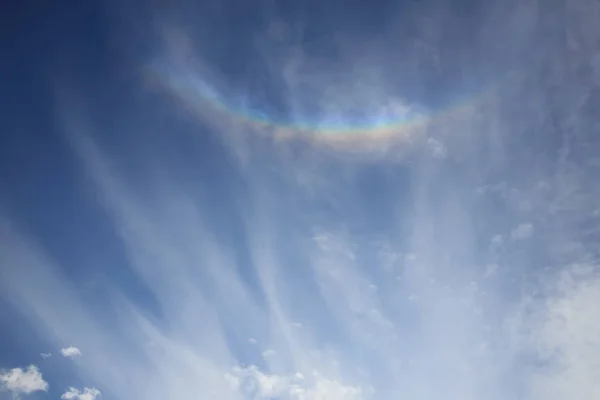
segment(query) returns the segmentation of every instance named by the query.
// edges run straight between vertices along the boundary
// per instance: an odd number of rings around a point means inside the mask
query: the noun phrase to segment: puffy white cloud
[[[34,365],[30,365],[26,369],[16,368],[4,371],[0,371],[0,389],[12,392],[16,396],[23,394],[28,394],[39,391],[48,391],[48,384],[44,379],[38,368]]]
[[[81,392],[78,388],[70,387],[66,392],[61,395],[61,400],[94,400],[102,394],[98,389],[94,388],[85,388]]]
[[[64,348],[61,349],[61,352],[62,356],[66,357],[71,358],[78,356],[81,356],[81,352],[77,347],[71,346],[70,347]]]

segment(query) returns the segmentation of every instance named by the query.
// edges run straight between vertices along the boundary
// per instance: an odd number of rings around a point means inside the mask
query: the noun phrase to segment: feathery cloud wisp
[[[117,399],[240,400],[339,400],[396,399],[399,393],[412,400],[477,400],[593,398],[599,397],[597,325],[597,241],[586,242],[575,229],[584,226],[587,235],[597,234],[594,220],[579,221],[600,198],[581,167],[569,164],[591,152],[577,154],[573,129],[558,140],[543,140],[534,133],[548,130],[546,115],[529,119],[546,100],[519,76],[502,81],[497,95],[476,99],[478,115],[461,115],[461,121],[427,125],[427,135],[407,145],[377,139],[382,130],[403,136],[402,111],[403,105],[387,92],[399,87],[424,98],[443,91],[436,87],[415,88],[420,72],[459,64],[462,76],[471,78],[461,53],[451,46],[452,27],[464,25],[449,17],[450,23],[409,24],[409,31],[425,30],[427,54],[416,50],[411,40],[389,40],[396,52],[339,49],[341,60],[313,60],[299,49],[292,59],[272,57],[268,45],[264,55],[274,71],[284,70],[284,92],[298,126],[313,125],[304,113],[316,108],[334,128],[321,130],[306,140],[277,141],[282,124],[228,109],[226,104],[203,108],[220,96],[198,99],[196,70],[184,75],[175,65],[166,85],[186,107],[202,113],[202,126],[193,125],[188,133],[180,124],[169,125],[168,141],[160,123],[153,125],[153,108],[141,118],[123,111],[116,120],[93,107],[86,109],[86,97],[56,102],[67,141],[82,168],[76,170],[87,196],[67,213],[82,213],[63,227],[69,246],[55,246],[56,225],[15,227],[0,217],[0,266],[0,296],[53,347],[76,342],[86,354],[69,365],[83,382],[101,387],[104,396]],[[456,35],[477,38],[477,58],[499,60],[496,52],[513,51],[521,42],[508,40],[515,28],[537,19],[537,2],[520,2],[531,8],[511,18],[507,4],[486,11],[485,35]],[[99,396],[98,389],[66,390],[62,400],[89,400]],[[361,112],[378,120],[357,135],[355,118],[346,124],[343,118]],[[3,372],[3,389],[17,388],[29,371]],[[582,262],[589,271],[575,279],[568,271],[573,262]],[[196,56],[166,57],[167,69],[176,61],[202,64]],[[560,147],[531,151],[532,143],[568,143]],[[131,128],[125,135],[106,135],[105,126]],[[73,358],[82,354],[76,347],[62,348],[61,355]],[[315,145],[319,135],[327,135],[331,148]],[[63,210],[43,204],[39,207],[55,216]],[[537,81],[561,68],[543,74],[527,70]],[[336,145],[340,140],[352,144],[350,152]],[[520,221],[535,221],[535,238],[532,225],[513,226]],[[285,29],[277,28],[276,40],[285,40]],[[407,76],[386,79],[385,71]],[[558,258],[551,252],[569,246]],[[456,14],[445,8],[434,15]],[[531,184],[543,180],[551,189]],[[241,93],[242,103],[254,93]],[[344,124],[342,135],[334,127]],[[171,79],[181,78],[173,89]],[[141,121],[151,119],[146,130]]]

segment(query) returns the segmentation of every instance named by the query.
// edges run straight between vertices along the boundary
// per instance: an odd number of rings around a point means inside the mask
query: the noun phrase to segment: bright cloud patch
[[[361,388],[352,386],[347,386],[336,380],[328,379],[315,372],[309,376],[298,373],[290,375],[281,375],[264,373],[255,366],[245,367],[246,368],[237,367],[233,369],[231,373],[226,374],[226,378],[234,390],[243,395],[245,399],[264,400],[275,398],[285,400],[363,400],[365,394]]]
[[[81,392],[78,388],[70,387],[67,392],[63,393],[61,397],[62,400],[94,400],[102,394],[98,389],[94,388],[85,388]]]
[[[530,223],[523,223],[518,226],[511,232],[511,236],[513,240],[524,240],[529,238],[533,235],[534,231],[534,226]]]
[[[41,373],[37,367],[32,364],[25,369],[15,368],[5,371],[0,371],[0,389],[11,392],[16,396],[23,394],[28,394],[39,391],[48,391],[48,383],[43,378]]]
[[[588,399],[600,399],[600,309],[600,279],[593,268],[579,266],[562,274],[556,289],[561,294],[546,301],[545,313],[540,316],[540,323],[536,325],[532,333],[531,344],[543,362],[549,367],[545,370],[534,374],[531,381],[531,399],[537,400]]]
[[[70,358],[72,358],[77,356],[81,356],[81,352],[77,347],[69,346],[71,347],[63,348],[62,347],[61,352],[62,356]]]

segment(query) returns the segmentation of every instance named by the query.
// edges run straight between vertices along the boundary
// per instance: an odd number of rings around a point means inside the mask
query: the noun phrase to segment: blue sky
[[[600,33],[594,21],[600,11],[592,0],[551,4],[510,1],[499,4],[467,0],[452,2],[295,2],[175,2],[163,5],[140,2],[68,5],[19,2],[3,18],[2,106],[0,155],[0,398],[95,400],[146,399],[299,400],[430,399],[551,400],[600,398],[600,284],[597,243],[599,225],[597,92],[600,85]]]

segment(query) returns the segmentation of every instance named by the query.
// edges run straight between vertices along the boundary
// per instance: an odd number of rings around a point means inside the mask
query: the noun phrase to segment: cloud
[[[529,223],[522,223],[512,230],[511,234],[511,238],[514,240],[524,240],[529,238],[533,235],[534,231],[534,227],[533,224]]]
[[[68,358],[72,358],[74,357],[81,356],[81,352],[77,347],[69,346],[71,347],[63,348],[61,350],[61,355]]]
[[[8,370],[0,370],[0,389],[11,392],[17,396],[24,394],[25,395],[40,391],[48,391],[48,383],[43,379],[42,375],[37,366],[31,365],[25,369],[19,368],[15,368]]]
[[[440,141],[433,138],[428,138],[427,143],[435,157],[442,158],[446,156],[447,154],[447,150],[444,146]]]
[[[275,357],[274,356],[276,355],[276,351],[272,349],[267,349],[262,352],[262,356],[265,358]]]
[[[554,283],[549,289],[557,294],[546,299],[541,307],[536,309],[534,322],[529,325],[530,330],[526,337],[527,342],[540,362],[546,367],[541,370],[532,372],[528,383],[529,399],[536,400],[556,400],[568,398],[598,398],[600,394],[600,376],[597,368],[600,364],[600,315],[596,306],[600,301],[600,279],[598,266],[576,265],[561,272]]]
[[[50,353],[40,353],[40,356],[44,359],[46,359],[52,356],[52,354]]]
[[[313,400],[412,399],[476,400],[597,398],[595,309],[598,288],[591,272],[579,280],[542,270],[548,263],[561,272],[569,262],[544,253],[569,239],[578,246],[573,258],[593,259],[595,253],[569,228],[579,225],[555,212],[528,189],[549,160],[528,152],[533,142],[556,142],[529,136],[547,127],[527,127],[531,110],[512,101],[535,92],[527,89],[508,100],[515,81],[493,80],[490,91],[500,90],[470,122],[427,125],[432,136],[421,146],[385,146],[385,157],[375,153],[380,141],[351,130],[352,152],[334,145],[326,151],[312,140],[272,144],[263,136],[278,137],[279,126],[244,121],[221,106],[210,108],[197,94],[201,70],[185,73],[174,67],[168,81],[179,79],[174,96],[214,125],[192,126],[184,141],[185,124],[169,124],[169,141],[157,125],[136,126],[154,114],[116,113],[125,120],[106,120],[81,97],[59,97],[56,102],[67,142],[82,168],[77,171],[89,204],[74,208],[86,223],[71,231],[72,249],[53,248],[43,232],[0,216],[0,264],[13,266],[0,269],[0,297],[55,347],[75,342],[87,353],[77,361],[77,376],[102,388],[105,397],[120,399],[191,399],[247,400],[258,399]],[[371,60],[371,52],[340,53],[340,61],[302,59],[274,61],[274,70],[286,66],[285,86],[301,126],[306,99],[317,99],[325,120],[341,121],[345,115],[366,110],[384,121],[376,126],[387,130],[389,116],[402,114],[405,104],[386,91],[418,84],[422,58],[410,65],[397,65],[398,58],[411,59],[410,47],[391,39],[400,56],[387,59],[387,49]],[[511,232],[507,221],[536,221],[536,230],[545,231],[536,213],[551,215],[561,241],[543,237],[542,256],[512,249],[531,245],[532,224],[521,224],[506,237],[521,241],[517,247],[496,232]],[[551,190],[571,209],[576,179],[556,179],[548,172],[547,181],[565,185]],[[491,46],[515,27],[496,19],[493,9],[486,24]],[[451,26],[429,26],[427,46],[436,52],[436,66],[442,67],[445,52],[434,48],[437,31],[451,33]],[[92,121],[123,130],[124,143],[113,143]],[[96,398],[96,389],[68,389],[63,399]],[[77,261],[70,253],[82,235],[93,242]],[[381,70],[403,70],[410,76],[401,82],[386,79]],[[81,355],[75,347],[60,350],[67,358]],[[421,93],[440,93],[439,87],[423,87]],[[529,294],[533,298],[524,312],[520,305]],[[450,59],[463,54],[450,46]],[[504,116],[512,111],[523,112],[512,119]],[[515,48],[507,38],[501,48]],[[527,101],[537,106],[541,99],[530,97]],[[97,289],[92,297],[81,287]],[[496,24],[508,27],[500,31],[489,28]],[[488,188],[475,197],[476,187]]]
[[[209,216],[219,212],[205,203],[191,185],[179,185],[179,181],[155,177],[147,189],[118,169],[76,119],[71,144],[84,166],[94,197],[109,217],[117,236],[112,239],[124,246],[128,268],[146,286],[160,311],[160,318],[112,286],[109,308],[115,320],[93,312],[62,272],[32,239],[7,224],[2,259],[20,268],[0,271],[2,293],[55,343],[78,343],[87,351],[79,373],[117,398],[160,399],[164,398],[193,399],[200,393],[223,400],[282,398],[296,400],[394,398],[400,392],[415,400],[442,397],[449,400],[478,399],[492,393],[491,400],[503,400],[519,388],[520,381],[505,381],[519,353],[506,350],[502,320],[512,312],[499,291],[495,275],[476,268],[476,231],[468,196],[472,187],[456,186],[445,177],[417,179],[418,185],[408,188],[414,207],[402,214],[394,202],[388,211],[390,220],[395,212],[405,216],[394,225],[407,224],[407,237],[370,240],[380,232],[356,229],[340,220],[313,217],[310,209],[296,209],[286,202],[298,192],[287,193],[271,182],[261,182],[246,198],[238,223],[241,233],[227,235]],[[366,205],[348,188],[348,205],[338,211],[344,217]],[[268,357],[261,358],[261,348],[274,350]],[[374,206],[365,212],[365,217],[375,217]],[[250,336],[262,345],[258,348],[247,341]],[[292,215],[299,220],[293,226],[287,222]],[[481,241],[487,248],[494,236]],[[526,350],[532,351],[534,344],[526,344]],[[126,376],[113,368],[129,371]],[[385,263],[377,261],[386,253]]]
[[[71,386],[66,392],[61,395],[61,400],[94,400],[99,397],[100,397],[101,393],[98,389],[94,388],[85,388],[81,391]]]
[[[302,374],[298,373],[287,375],[264,374],[255,365],[243,368],[237,367],[232,369],[226,376],[231,386],[246,398],[257,400],[263,400],[275,398],[286,400],[361,400],[367,398],[366,393],[359,387],[349,386],[335,380],[331,380],[314,373],[306,377]]]

